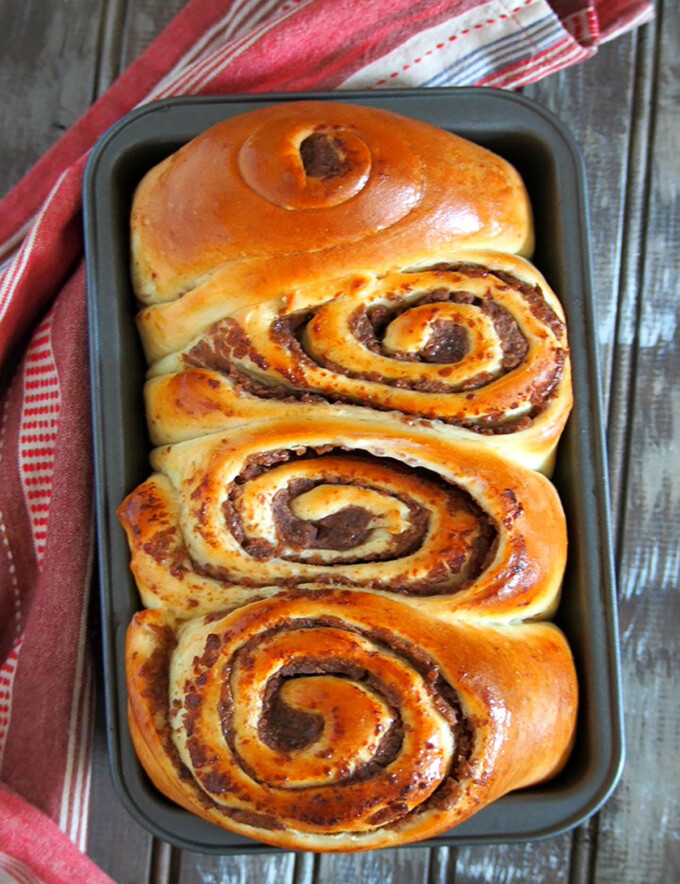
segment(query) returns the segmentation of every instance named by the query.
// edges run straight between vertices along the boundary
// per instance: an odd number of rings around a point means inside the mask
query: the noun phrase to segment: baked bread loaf
[[[132,212],[132,262],[135,293],[145,306],[137,317],[153,380],[147,392],[152,438],[157,445],[228,427],[240,414],[272,408],[280,398],[361,406],[441,422],[440,430],[460,426],[524,465],[550,472],[557,443],[572,405],[569,353],[562,306],[544,278],[525,258],[534,244],[531,213],[526,191],[516,171],[498,156],[430,125],[379,110],[332,103],[304,102],[247,113],[215,127],[147,173],[136,192]],[[212,370],[209,383],[220,389],[177,397],[175,375],[193,367]]]
[[[149,365],[145,394],[153,473],[118,508],[144,610],[129,625],[126,657],[131,735],[142,766],[162,793],[190,811],[228,829],[285,848],[349,852],[403,844],[442,833],[505,793],[552,777],[563,767],[573,742],[577,707],[577,680],[567,641],[556,626],[542,622],[556,610],[568,548],[564,514],[549,475],[572,401],[568,342],[563,307],[530,261],[533,233],[529,200],[517,172],[500,157],[432,126],[369,107],[303,101],[249,112],[212,128],[150,171],[136,190],[131,218],[132,278],[140,307],[138,325]]]

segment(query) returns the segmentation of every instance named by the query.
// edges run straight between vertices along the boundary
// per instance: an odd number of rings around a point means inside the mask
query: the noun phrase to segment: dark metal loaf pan
[[[430,122],[489,148],[509,160],[525,179],[534,210],[537,241],[534,261],[560,297],[566,311],[573,361],[575,406],[560,447],[554,479],[567,513],[570,547],[562,600],[556,619],[569,638],[577,662],[581,700],[576,744],[566,770],[553,781],[504,797],[433,843],[458,845],[550,837],[573,826],[595,812],[614,788],[622,766],[623,740],[616,615],[596,341],[591,290],[587,205],[582,160],[570,135],[553,115],[530,101],[510,93],[476,88],[254,97],[248,96],[173,100],[139,108],[111,129],[94,150],[85,176],[85,218],[88,277],[98,533],[106,704],[111,765],[116,787],[132,815],[159,837],[190,850],[224,853],[273,849],[215,827],[168,802],[148,781],[135,756],[127,727],[124,664],[124,630],[140,602],[128,566],[128,548],[114,511],[126,494],[149,475],[149,449],[142,397],[145,365],[134,322],[134,300],[130,282],[128,221],[133,189],[146,171],[200,132],[221,120],[266,104],[300,98],[319,98],[373,105]]]

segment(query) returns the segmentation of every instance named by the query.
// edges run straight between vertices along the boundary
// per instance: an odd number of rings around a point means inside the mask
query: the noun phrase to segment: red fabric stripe
[[[278,91],[313,91],[335,88],[357,70],[390,52],[415,32],[434,26],[477,5],[469,0],[440,0],[436,2],[413,2],[409,0],[392,0],[382,3],[368,3],[362,7],[361,28],[357,28],[356,3],[351,0],[337,0],[333,3],[317,3],[304,7],[279,27],[272,29],[253,45],[222,67],[202,79],[193,92],[260,93]],[[214,81],[219,76],[228,75],[228,86],[222,78],[218,87]]]
[[[49,567],[36,575],[34,556],[32,568],[33,579],[27,587],[22,587],[22,605],[30,587],[32,591],[30,607],[26,604],[26,628],[13,689],[17,697],[30,698],[30,702],[17,703],[13,706],[2,771],[2,779],[37,807],[58,818],[66,761],[74,684],[78,627],[88,594],[86,585],[90,543],[92,470],[89,458],[83,456],[90,446],[89,379],[87,360],[87,330],[84,268],[81,264],[64,289],[55,307],[52,321],[55,356],[63,386],[62,407],[59,420],[59,434],[54,453],[54,472],[49,530],[38,532],[38,538],[44,541]],[[5,463],[6,486],[26,524],[25,506],[17,474],[8,472]],[[28,551],[31,529],[28,525],[17,538],[13,549]],[[49,729],[50,752],[47,758],[43,742],[34,738],[36,727],[41,730]]]
[[[31,871],[50,884],[115,884],[112,879],[96,867],[78,850],[49,818],[28,804],[12,790],[0,782],[0,850],[9,854],[27,866]]]
[[[65,281],[82,249],[82,223],[81,210],[82,176],[86,160],[84,156],[70,168],[42,217],[30,251],[30,259],[23,265],[21,252],[0,281],[0,288],[9,281],[10,286],[0,298],[0,311],[5,311],[0,327],[0,366],[4,364],[11,351],[24,341],[37,314],[44,312]],[[0,207],[0,219],[5,207],[4,202]]]
[[[640,15],[642,3],[638,0],[593,0],[599,22],[599,29],[601,40],[607,40],[612,34],[625,29],[626,25],[636,19]]]
[[[37,560],[31,539],[32,531],[22,489],[18,455],[21,420],[22,392],[20,372],[5,395],[1,411],[0,434],[0,467],[2,479],[0,483],[0,626],[0,663],[6,660],[17,640],[26,627],[27,615],[36,590]]]
[[[515,63],[482,79],[479,84],[503,88],[521,83],[528,83],[555,70],[562,68],[567,60],[570,65],[591,56],[593,52],[579,47],[571,37],[565,36],[562,41],[549,49],[532,57]]]

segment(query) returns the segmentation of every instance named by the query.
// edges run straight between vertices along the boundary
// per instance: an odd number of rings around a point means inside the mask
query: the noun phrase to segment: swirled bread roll
[[[554,625],[539,623],[556,609],[566,560],[566,525],[558,495],[547,478],[573,399],[564,311],[545,278],[529,262],[534,236],[528,195],[517,172],[502,158],[433,126],[369,107],[302,101],[242,114],[207,131],[146,174],[135,193],[131,219],[132,279],[139,303],[138,326],[149,366],[145,397],[154,472],[117,509],[131,550],[131,567],[145,608],[129,625],[126,654],[130,729],[141,764],[157,787],[179,805],[220,826],[285,848],[349,852],[404,844],[444,832],[508,791],[536,783],[561,771],[572,744],[577,706],[576,675],[565,637]]]
[[[417,271],[357,275],[304,289],[254,307],[242,308],[212,326],[182,351],[158,361],[151,370],[146,395],[151,436],[156,443],[172,442],[232,426],[263,413],[281,411],[280,400],[299,402],[301,416],[319,403],[362,405],[399,415],[437,421],[438,430],[445,434],[454,425],[484,438],[486,444],[529,467],[550,472],[554,452],[572,406],[571,373],[563,308],[541,275],[524,258],[487,252],[460,252],[456,261]],[[210,372],[197,375],[196,368]]]
[[[136,318],[153,378],[147,392],[152,437],[157,445],[228,427],[250,408],[255,413],[287,396],[302,402],[303,410],[316,402],[365,407],[438,422],[441,433],[454,425],[483,436],[489,445],[528,466],[548,473],[572,403],[568,344],[562,307],[545,279],[525,258],[533,247],[532,217],[526,190],[516,170],[501,158],[444,130],[378,109],[328,102],[305,101],[248,112],[211,128],[149,172],[136,190],[131,219],[132,263],[135,292],[144,306]],[[196,368],[210,369],[213,391],[198,402],[194,382],[190,405],[176,394],[180,374]]]
[[[442,833],[510,790],[539,782],[561,770],[573,741],[577,689],[570,653],[562,634],[551,624],[525,624],[507,627],[438,622],[399,602],[364,592],[329,589],[314,593],[294,591],[248,605],[226,615],[179,622],[163,610],[148,610],[136,615],[128,634],[127,648],[130,725],[137,752],[153,782],[168,797],[199,816],[240,833],[284,848],[345,852],[401,845]]]
[[[352,421],[327,415],[323,422],[273,419],[155,450],[152,460],[158,472],[134,491],[118,510],[132,549],[132,566],[146,606],[165,608],[182,617],[223,610],[272,592],[272,587],[343,585],[399,595],[408,603],[435,616],[505,622],[550,614],[556,604],[566,559],[566,530],[559,498],[548,480],[462,438],[441,438],[422,428],[404,428],[387,421]]]

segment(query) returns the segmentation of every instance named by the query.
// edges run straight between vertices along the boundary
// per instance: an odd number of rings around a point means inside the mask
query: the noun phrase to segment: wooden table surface
[[[555,111],[570,127],[585,156],[590,196],[594,282],[607,435],[618,590],[627,757],[621,784],[603,809],[584,825],[567,834],[541,842],[460,849],[413,847],[349,857],[314,856],[282,852],[255,857],[207,856],[178,850],[152,838],[129,816],[115,794],[108,771],[102,713],[98,713],[88,854],[120,884],[221,884],[225,882],[281,882],[285,884],[336,884],[354,880],[384,884],[463,882],[663,882],[680,881],[680,705],[678,701],[680,534],[680,392],[673,391],[680,377],[679,295],[680,243],[680,10],[676,0],[659,0],[656,22],[602,47],[595,59],[527,88],[524,93]],[[143,49],[182,6],[185,0],[4,0],[0,5],[0,193],[4,193]]]

